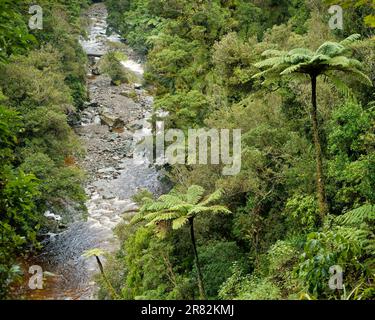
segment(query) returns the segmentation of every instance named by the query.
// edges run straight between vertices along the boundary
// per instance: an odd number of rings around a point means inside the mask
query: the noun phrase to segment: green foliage
[[[82,186],[84,179],[83,173],[74,165],[74,159],[82,154],[77,138],[68,124],[67,114],[83,104],[86,95],[84,86],[86,58],[78,42],[80,9],[88,2],[75,0],[63,1],[41,1],[37,4],[43,7],[44,19],[43,30],[29,31],[26,24],[29,17],[27,13],[31,1],[5,1],[0,2],[0,98],[2,106],[0,106],[0,298],[6,297],[9,286],[20,274],[20,269],[16,263],[16,257],[21,257],[29,252],[39,248],[40,231],[49,227],[43,215],[46,208],[57,213],[65,213],[71,207],[76,207],[75,212],[84,211],[85,192]]]
[[[4,297],[7,292],[7,285],[12,282],[13,278],[17,275],[14,256],[22,250],[26,244],[37,246],[38,244],[36,237],[40,224],[35,198],[39,196],[38,188],[39,182],[33,174],[26,174],[21,170],[14,168],[13,164],[16,159],[14,149],[17,142],[17,135],[21,127],[21,123],[20,118],[16,112],[0,105],[0,145],[1,149],[0,174],[0,268],[1,272],[0,281],[0,297]]]
[[[158,234],[163,237],[165,236],[170,226],[175,230],[179,229],[189,222],[192,219],[203,214],[229,214],[230,212],[225,206],[217,205],[213,205],[213,203],[219,201],[222,192],[219,190],[203,199],[204,189],[198,185],[194,185],[189,187],[185,194],[174,191],[167,195],[162,195],[156,202],[149,198],[144,199],[146,203],[141,207],[138,214],[132,218],[132,223],[136,223],[144,220],[149,223],[145,226],[156,226]]]
[[[367,110],[355,103],[349,102],[337,108],[333,113],[332,119],[329,124],[328,136],[329,144],[329,151],[332,157],[329,163],[328,171],[329,177],[334,183],[335,188],[332,192],[335,203],[341,210],[352,204],[360,204],[367,201],[373,203],[375,198],[374,191],[375,182],[374,179],[374,129],[373,125],[374,121],[374,113],[372,109]]]
[[[202,264],[202,271],[205,282],[205,286],[208,297],[216,298],[221,286],[231,274],[231,266],[238,260],[242,260],[240,249],[235,242],[216,241],[214,242],[205,244],[205,245],[199,248],[200,256],[200,261]]]
[[[220,166],[179,165],[168,169],[168,175],[175,184],[174,191],[155,200],[148,192],[141,192],[135,199],[141,208],[130,226],[120,228],[122,248],[114,262],[112,279],[117,279],[117,288],[125,299],[197,299],[196,278],[202,277],[209,298],[234,299],[370,299],[373,294],[373,234],[372,207],[374,203],[374,121],[373,114],[374,46],[371,34],[362,19],[370,14],[362,1],[359,7],[345,10],[345,31],[329,31],[327,8],[322,2],[301,0],[283,1],[219,1],[155,0],[117,1],[107,0],[111,27],[120,32],[134,49],[147,55],[146,79],[155,90],[155,109],[168,111],[165,127],[186,130],[190,128],[221,128],[242,130],[242,167],[239,175],[226,177],[220,176]],[[319,216],[320,199],[316,197],[317,163],[326,174],[325,188],[330,211],[327,217]],[[345,290],[334,292],[328,288],[329,268],[336,263],[344,268]],[[203,189],[196,185],[203,186],[215,201],[222,200],[233,213],[218,219],[212,214],[225,208],[206,204],[202,201]],[[316,112],[311,114],[311,87],[307,85],[310,76],[316,77]],[[200,266],[196,263],[199,254],[191,255],[191,234],[195,235],[199,253]],[[314,159],[315,135],[320,138],[321,162]],[[163,239],[155,238],[154,230],[164,235]],[[317,126],[311,126],[312,115]]]
[[[341,225],[347,225],[358,226],[363,224],[364,223],[368,223],[374,220],[375,218],[374,213],[375,215],[375,209],[373,205],[364,205],[364,206],[357,208],[337,217],[336,218],[336,222]]]
[[[319,218],[319,213],[316,201],[314,197],[310,196],[297,196],[288,200],[285,207],[284,214],[286,217],[286,221],[290,226],[291,232],[300,234],[302,229],[306,232],[314,230],[318,224]]]
[[[346,291],[350,291],[359,286],[362,297],[369,298],[368,294],[371,294],[371,283],[373,282],[374,268],[373,254],[374,242],[373,224],[374,214],[373,206],[363,206],[336,218],[335,226],[320,232],[311,233],[307,238],[298,272],[299,277],[306,283],[310,293],[316,296],[328,297],[334,297],[341,294],[333,292],[328,287],[328,281],[330,277],[329,268],[332,266],[338,265],[343,269],[345,277],[344,283]]]
[[[258,278],[254,276],[243,275],[243,273],[239,267],[235,265],[233,269],[233,273],[222,287],[219,293],[219,297],[224,300],[275,300],[281,298],[281,294],[279,289],[270,279],[262,278]]]
[[[25,7],[24,3],[18,0],[15,1],[11,0],[2,0],[0,3],[0,62],[6,61],[11,54],[22,54],[26,53],[28,49],[32,48],[37,42],[34,36],[30,34],[24,17]]]
[[[122,83],[128,83],[131,81],[135,81],[135,75],[131,74],[131,72],[126,70],[122,65],[118,53],[114,51],[111,51],[104,56],[100,61],[99,67],[101,72],[109,75],[112,81],[112,84],[116,85],[120,85]]]
[[[295,73],[306,74],[310,76],[315,76],[324,75],[333,79],[334,83],[338,82],[336,76],[331,72],[336,71],[350,73],[360,81],[372,87],[372,80],[361,71],[363,65],[357,60],[346,56],[352,44],[360,38],[360,34],[354,34],[339,43],[335,42],[325,42],[314,52],[305,48],[296,48],[288,52],[276,50],[268,50],[264,51],[263,55],[266,59],[254,65],[259,68],[265,68],[265,70],[253,76],[254,78],[261,77],[267,74],[289,75]]]

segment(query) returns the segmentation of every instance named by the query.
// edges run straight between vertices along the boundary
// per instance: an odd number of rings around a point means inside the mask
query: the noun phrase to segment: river
[[[86,155],[81,164],[88,174],[89,178],[86,188],[88,216],[86,220],[78,219],[69,225],[63,232],[49,235],[40,254],[32,259],[32,263],[42,267],[45,277],[43,289],[37,290],[26,290],[25,298],[30,299],[76,299],[87,300],[96,298],[97,286],[92,277],[99,272],[95,259],[81,257],[85,250],[99,248],[111,253],[117,249],[119,244],[113,230],[118,224],[129,219],[136,206],[130,198],[140,189],[145,187],[156,194],[161,194],[163,190],[160,173],[148,162],[133,159],[135,132],[147,134],[151,130],[147,119],[151,112],[153,99],[140,84],[125,84],[118,86],[111,85],[109,77],[95,73],[95,65],[103,54],[115,46],[122,48],[129,57],[121,63],[135,74],[142,84],[143,66],[130,49],[121,44],[118,34],[106,35],[107,25],[107,11],[103,3],[96,3],[89,8],[87,15],[90,20],[87,39],[81,39],[81,46],[91,58],[91,66],[88,71],[87,82],[90,100],[80,114],[79,122],[75,129],[86,149]],[[110,122],[115,119],[123,125],[111,129]]]

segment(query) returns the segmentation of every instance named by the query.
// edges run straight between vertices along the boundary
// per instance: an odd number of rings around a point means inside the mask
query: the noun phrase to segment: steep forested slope
[[[77,138],[68,123],[69,116],[77,108],[81,107],[86,98],[85,85],[85,64],[86,58],[78,42],[81,9],[87,5],[86,1],[71,0],[67,1],[39,1],[38,5],[43,9],[43,29],[29,29],[28,22],[34,13],[28,14],[32,1],[5,1],[0,2],[0,146],[1,150],[0,161],[0,297],[5,297],[9,284],[21,274],[16,259],[31,250],[39,247],[40,235],[56,227],[43,214],[47,209],[63,217],[64,222],[72,212],[84,212],[85,193],[82,187],[84,175],[76,166],[75,161],[82,151]]]
[[[371,38],[374,30],[370,27],[372,3],[363,1],[356,7],[346,3],[343,30],[329,30],[328,2],[311,0],[275,1],[254,1],[121,0],[107,0],[112,28],[119,31],[131,46],[147,56],[147,80],[154,86],[156,97],[155,108],[168,111],[167,127],[186,130],[197,127],[242,129],[242,170],[237,176],[222,177],[220,165],[177,165],[170,167],[170,175],[176,186],[168,197],[153,201],[145,191],[136,198],[148,215],[129,225],[117,228],[124,246],[107,267],[115,289],[124,299],[193,299],[202,296],[202,289],[209,298],[236,299],[283,299],[298,298],[321,299],[366,299],[374,297],[374,223],[375,178],[374,129],[374,89],[369,82],[375,79],[375,43]],[[185,219],[191,217],[188,190],[195,185],[202,186],[207,194],[219,189],[221,196],[215,199],[230,209],[232,214],[221,215],[199,214],[194,221],[199,265],[190,240],[192,234]],[[316,66],[323,76],[318,77],[316,86],[317,114],[311,112],[311,81],[309,77],[301,78],[295,71],[308,73]],[[344,272],[344,290],[329,289],[330,268],[338,264]],[[316,165],[324,176],[324,198],[328,208],[323,210],[318,201]],[[282,70],[275,74],[254,76],[269,66],[291,67],[290,62],[302,64],[281,74]],[[315,156],[317,136],[320,142],[321,155]],[[362,42],[355,36],[343,41],[352,34],[362,34]],[[274,59],[265,62],[265,54]],[[366,80],[358,82],[358,74]],[[313,60],[313,54],[322,54]],[[102,296],[108,295],[103,287]]]

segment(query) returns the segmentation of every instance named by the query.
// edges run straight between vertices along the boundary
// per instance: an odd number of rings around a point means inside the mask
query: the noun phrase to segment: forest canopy
[[[194,299],[225,300],[319,300],[366,300],[375,298],[375,236],[375,73],[374,0],[349,1],[340,0],[104,0],[108,13],[108,36],[114,31],[145,65],[144,83],[136,85],[124,68],[115,52],[105,53],[97,72],[108,74],[112,93],[126,85],[132,86],[132,92],[121,91],[123,97],[136,99],[138,90],[146,88],[154,98],[152,122],[161,117],[166,129],[178,129],[185,133],[192,129],[241,129],[241,170],[237,175],[222,175],[223,164],[177,164],[164,166],[169,192],[156,196],[148,189],[140,189],[132,199],[138,208],[132,217],[128,216],[114,229],[120,246],[116,252],[106,253],[99,247],[77,254],[96,259],[101,273],[97,277],[100,299],[154,300]],[[83,12],[96,0],[39,0],[38,5],[43,8],[43,31],[30,29],[29,23],[31,0],[1,0],[0,9],[0,299],[10,298],[12,287],[21,277],[20,259],[41,249],[44,235],[59,228],[44,215],[50,211],[60,216],[64,225],[87,215],[85,184],[88,176],[79,164],[85,153],[84,146],[74,131],[74,123],[88,101],[87,74],[88,58],[79,41],[88,25]],[[332,28],[331,18],[342,19],[342,28]],[[342,9],[333,13],[329,8],[333,5]],[[342,284],[331,281],[342,275]],[[117,140],[118,131],[109,133]],[[105,255],[105,265],[98,257]]]
[[[175,185],[170,194],[157,199],[142,193],[137,199],[142,207],[142,218],[131,224],[118,227],[122,248],[109,264],[108,269],[114,288],[126,299],[195,299],[203,296],[212,299],[367,299],[374,298],[374,202],[375,198],[374,113],[375,43],[373,39],[373,1],[288,1],[221,1],[149,0],[121,1],[107,0],[110,26],[121,34],[129,45],[147,57],[146,80],[155,87],[155,108],[168,111],[165,120],[169,128],[242,128],[242,170],[237,176],[223,177],[219,165],[173,165],[168,174]],[[202,197],[219,191],[218,203],[232,214],[188,214],[197,205],[186,200],[191,188],[198,188]],[[330,30],[329,19],[333,16],[327,11],[332,4],[342,5],[344,29]],[[344,290],[329,289],[330,267],[339,265],[344,273]],[[109,297],[104,286],[101,297]],[[190,227],[194,218],[194,232]]]

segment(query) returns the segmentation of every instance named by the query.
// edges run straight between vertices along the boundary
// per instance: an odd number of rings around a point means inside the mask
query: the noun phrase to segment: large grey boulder
[[[111,114],[103,112],[100,116],[101,121],[102,125],[106,125],[111,129],[116,129],[123,128],[125,125],[124,121],[117,117]]]

